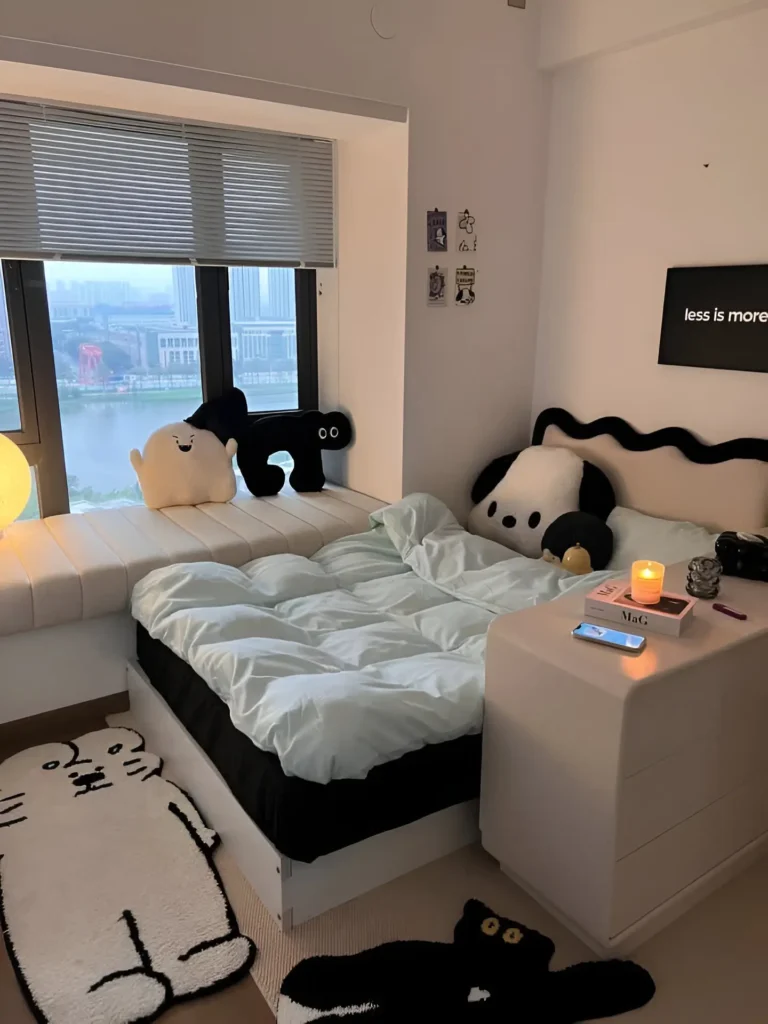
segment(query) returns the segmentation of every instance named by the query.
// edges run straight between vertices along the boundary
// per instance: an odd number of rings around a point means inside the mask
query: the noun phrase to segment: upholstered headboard
[[[540,413],[534,429],[533,443],[568,447],[604,470],[615,488],[617,504],[661,518],[692,521],[716,531],[727,529],[756,530],[768,525],[768,439],[744,438],[708,446],[683,428],[668,428],[645,434],[640,433],[624,420],[616,417],[605,417],[589,423],[581,423],[565,410],[553,408]]]

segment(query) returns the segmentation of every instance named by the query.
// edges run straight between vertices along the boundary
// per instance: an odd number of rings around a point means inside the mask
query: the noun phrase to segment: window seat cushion
[[[127,608],[133,585],[152,569],[181,561],[216,561],[237,566],[259,556],[287,552],[311,556],[325,544],[340,537],[368,529],[368,515],[386,503],[329,483],[322,493],[300,495],[290,491],[265,499],[239,494],[231,503],[176,507],[159,510],[136,506],[57,516],[38,521],[19,522],[7,528],[0,540],[0,636],[116,613]]]

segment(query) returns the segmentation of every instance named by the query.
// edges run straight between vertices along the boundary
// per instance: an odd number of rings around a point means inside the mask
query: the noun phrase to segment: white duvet
[[[575,577],[544,561],[525,558],[491,541],[467,533],[439,499],[416,493],[371,515],[371,531],[339,540],[320,550],[312,559],[286,553],[257,559],[239,569],[211,562],[177,564],[151,572],[133,589],[132,612],[148,631],[186,661],[228,705],[233,723],[261,749],[276,753],[286,774],[318,782],[365,777],[371,768],[428,744],[447,741],[482,729],[485,635],[494,616],[553,599],[575,589],[591,589],[610,572]]]

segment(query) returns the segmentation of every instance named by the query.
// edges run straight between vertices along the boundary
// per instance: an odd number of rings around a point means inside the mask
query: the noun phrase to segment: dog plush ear
[[[203,403],[185,422],[196,428],[211,431],[225,446],[231,438],[240,441],[249,426],[247,400],[243,392],[237,388],[232,388],[220,396]]]
[[[579,495],[579,510],[588,513],[605,522],[616,506],[616,501],[614,489],[605,473],[592,463],[585,461],[583,475]]]
[[[482,471],[476,480],[471,492],[472,503],[476,505],[482,501],[502,480],[520,453],[516,452],[495,459]]]

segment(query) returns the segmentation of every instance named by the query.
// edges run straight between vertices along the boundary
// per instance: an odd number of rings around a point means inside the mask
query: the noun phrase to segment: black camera
[[[759,581],[768,582],[768,538],[761,535],[736,532],[723,532],[716,541],[716,555],[722,565],[724,574]]]

